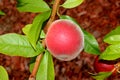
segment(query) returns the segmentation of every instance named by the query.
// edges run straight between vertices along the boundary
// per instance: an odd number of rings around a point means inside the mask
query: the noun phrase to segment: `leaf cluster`
[[[24,34],[24,35],[14,33],[10,33],[2,35],[0,35],[0,53],[7,55],[13,56],[30,57],[33,63],[30,63],[30,70],[31,72],[35,63],[35,60],[32,60],[33,59],[35,59],[39,54],[43,53],[43,55],[38,71],[36,76],[36,80],[53,80],[55,79],[54,66],[51,54],[45,49],[41,42],[45,37],[45,34],[43,30],[44,26],[49,18],[50,18],[51,13],[51,9],[47,3],[43,0],[17,0],[17,9],[21,12],[28,12],[37,13],[37,14],[32,23],[30,24],[25,25],[25,26],[22,30]],[[84,51],[88,53],[93,54],[99,55],[100,53],[99,46],[94,36],[83,29],[82,30],[84,34],[85,43],[84,50]],[[68,9],[76,7],[81,4],[82,4],[83,0],[67,0],[59,7],[70,8]],[[63,15],[59,16],[60,19],[68,19],[74,22],[80,26],[74,19],[69,16]],[[0,71],[1,71],[6,75],[5,71],[1,66],[0,69],[1,67]],[[4,13],[0,11],[0,15],[5,15]],[[4,80],[5,80],[8,80],[6,76],[5,76]],[[3,80],[1,77],[3,76],[0,76],[0,80],[1,79]]]
[[[117,28],[113,30],[104,37],[104,42],[108,43],[109,45],[105,50],[100,56],[100,59],[109,60],[115,60],[119,58],[120,58],[120,26],[117,26],[119,27],[115,27]]]

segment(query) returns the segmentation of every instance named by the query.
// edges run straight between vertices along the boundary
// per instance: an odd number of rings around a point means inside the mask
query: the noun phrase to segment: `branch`
[[[53,7],[51,16],[44,29],[44,31],[46,34],[50,25],[54,20],[57,12],[57,10],[59,7],[60,0],[55,0]]]
[[[54,20],[56,15],[57,10],[59,6],[60,0],[55,0],[54,5],[53,3],[53,8],[51,16],[49,20],[44,28],[44,32],[47,33],[47,31],[50,25]],[[41,54],[37,56],[33,70],[30,76],[29,75],[29,80],[35,80],[36,76],[40,63],[41,59],[42,59],[43,53],[41,53]],[[45,48],[45,40],[42,40],[42,44]]]
[[[35,77],[37,73],[41,59],[42,59],[43,53],[41,53],[41,54],[37,56],[33,70],[29,78],[29,80],[35,80]]]

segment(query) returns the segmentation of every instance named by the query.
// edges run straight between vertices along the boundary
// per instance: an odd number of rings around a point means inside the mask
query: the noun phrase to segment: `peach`
[[[77,24],[72,21],[63,19],[61,19],[54,21],[50,26],[50,28],[49,28],[47,33],[46,36],[45,42],[48,50],[53,56],[60,60],[65,61],[69,61],[77,57],[83,49],[84,45],[84,37],[83,33],[81,29]]]
[[[115,68],[115,62],[112,61],[99,60],[99,56],[96,57],[94,61],[94,65],[93,65],[96,72],[99,73],[99,72],[112,72],[112,75],[115,75],[116,74],[116,70],[113,69]],[[119,67],[116,67],[119,68]],[[114,70],[114,71],[113,70]],[[113,71],[113,72],[112,71]]]

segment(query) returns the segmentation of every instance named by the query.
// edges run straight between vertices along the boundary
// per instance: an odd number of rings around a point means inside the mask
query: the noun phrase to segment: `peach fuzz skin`
[[[60,19],[55,21],[49,26],[51,27],[47,30],[49,31],[47,32],[45,41],[47,48],[52,55],[58,59],[64,61],[69,61],[77,57],[83,49],[84,45],[84,38],[83,33],[80,27],[76,24],[69,20]]]

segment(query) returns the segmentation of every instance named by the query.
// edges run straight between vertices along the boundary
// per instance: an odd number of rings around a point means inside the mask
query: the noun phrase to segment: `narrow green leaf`
[[[31,45],[27,39],[27,37],[25,36],[13,33],[8,33],[10,34],[1,35],[0,38],[0,53],[1,53],[12,56],[16,56],[31,57],[36,56],[42,52],[44,51],[44,49],[40,43],[37,43],[37,46],[35,51],[34,49]]]
[[[37,73],[36,80],[54,80],[55,78],[54,70],[54,66],[51,54],[47,51],[46,51],[41,61],[41,63],[39,67],[39,69]]]
[[[98,43],[94,36],[87,32],[83,29],[82,30],[84,34],[84,42],[85,40],[84,45],[85,43],[84,48],[85,52],[93,54],[95,54],[99,55],[100,53],[100,51]],[[64,15],[60,16],[61,19],[68,19],[79,25],[74,19],[68,16]]]
[[[32,72],[33,68],[35,63],[30,63],[29,69],[32,74]]]
[[[106,38],[111,36],[114,35],[120,35],[120,26],[117,27],[117,28],[113,30],[104,37],[105,40]]]
[[[24,25],[26,26],[22,28],[23,33],[26,35],[29,33],[30,29],[32,26],[32,24],[26,24],[28,25]]]
[[[109,60],[114,60],[120,58],[120,44],[116,44],[108,46],[104,52],[100,55],[100,59]]]
[[[42,28],[43,22],[44,22],[49,18],[51,11],[46,11],[48,12],[44,12],[36,16],[32,24],[32,26],[29,31],[27,36],[30,42],[35,49],[36,49],[36,44],[40,36],[40,33]]]
[[[96,75],[93,75],[92,77],[97,80],[104,80],[109,77],[112,73],[113,72],[101,72]]]
[[[84,0],[66,0],[65,3],[64,2],[61,6],[65,8],[73,8],[78,6],[82,3],[83,3]]]
[[[0,80],[9,80],[8,74],[6,70],[3,66],[0,66]]]
[[[17,0],[18,4],[17,2],[17,9],[21,12],[44,12],[50,10],[50,9],[46,2],[42,0],[33,0],[35,1],[31,0]]]
[[[119,44],[120,42],[120,35],[112,35],[104,39],[104,42],[111,44]]]
[[[0,10],[0,15],[5,15],[5,13],[4,12]]]
[[[32,74],[32,72],[36,59],[36,57],[32,57],[29,64],[29,69]]]

